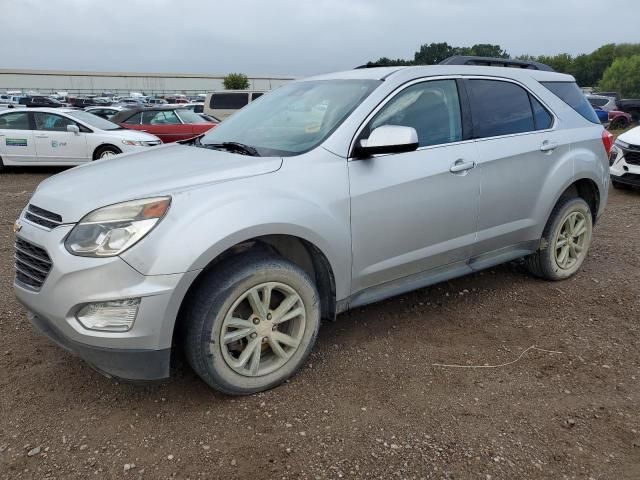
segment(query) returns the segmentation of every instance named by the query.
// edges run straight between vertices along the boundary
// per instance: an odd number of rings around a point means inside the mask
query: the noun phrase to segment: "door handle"
[[[458,159],[450,168],[450,172],[453,173],[461,173],[472,169],[475,168],[476,164],[474,161],[471,161],[467,162],[461,159]]]
[[[559,144],[557,142],[551,141],[544,141],[540,147],[540,151],[545,152],[551,152],[557,148],[558,148]]]
[[[44,135],[40,134],[42,135],[36,135],[36,138],[48,138],[48,135]]]

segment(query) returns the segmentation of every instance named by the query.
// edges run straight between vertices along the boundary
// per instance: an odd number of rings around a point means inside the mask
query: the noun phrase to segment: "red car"
[[[138,108],[122,111],[111,118],[111,122],[116,123],[125,128],[147,132],[157,136],[165,143],[189,139],[199,135],[215,127],[215,123],[206,121],[199,115],[188,109],[176,107],[153,107],[149,108]]]

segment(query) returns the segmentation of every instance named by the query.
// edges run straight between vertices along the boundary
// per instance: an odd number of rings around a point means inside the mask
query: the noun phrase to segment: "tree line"
[[[625,97],[640,97],[640,44],[624,44],[607,44],[588,54],[582,54],[575,56],[566,53],[562,53],[552,56],[543,55],[539,56],[525,55],[516,56],[515,59],[522,60],[535,61],[549,65],[558,72],[574,75],[578,84],[583,87],[592,87],[604,91],[616,91]],[[366,66],[427,65],[436,64],[451,56],[458,55],[465,55],[506,58],[513,58],[500,45],[486,44],[477,44],[470,47],[461,47],[451,46],[447,42],[423,44],[415,53],[413,59],[391,59],[383,56],[377,60],[368,62]]]

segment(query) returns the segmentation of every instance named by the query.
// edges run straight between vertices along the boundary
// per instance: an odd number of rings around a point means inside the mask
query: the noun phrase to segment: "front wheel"
[[[318,292],[311,278],[297,266],[279,257],[268,254],[247,254],[227,260],[205,277],[190,300],[191,304],[186,316],[187,328],[185,343],[187,359],[196,373],[209,385],[225,394],[238,395],[255,393],[275,387],[290,377],[303,365],[315,343],[320,323],[320,313]]]
[[[107,145],[102,147],[98,148],[94,154],[94,160],[110,158],[122,152],[115,147]]]
[[[560,200],[553,210],[543,233],[540,249],[525,259],[527,267],[534,275],[549,280],[556,281],[568,278],[575,274],[580,268],[586,256],[591,243],[593,227],[592,213],[588,204],[581,198],[566,198]]]

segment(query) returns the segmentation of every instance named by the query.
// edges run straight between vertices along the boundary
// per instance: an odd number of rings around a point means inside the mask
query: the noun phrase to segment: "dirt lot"
[[[580,275],[563,283],[547,283],[528,276],[519,264],[512,264],[429,288],[339,316],[338,321],[324,326],[309,364],[290,383],[266,393],[244,398],[229,398],[212,392],[181,362],[171,380],[163,384],[131,385],[107,380],[33,331],[12,292],[13,223],[36,185],[52,172],[0,174],[0,478],[383,478],[452,478],[511,479],[516,478],[639,479],[640,471],[640,192],[612,192],[607,213],[595,230],[595,243]],[[434,363],[477,365],[509,363],[530,345],[563,353],[527,352],[519,362],[504,367],[469,369],[435,367]]]

